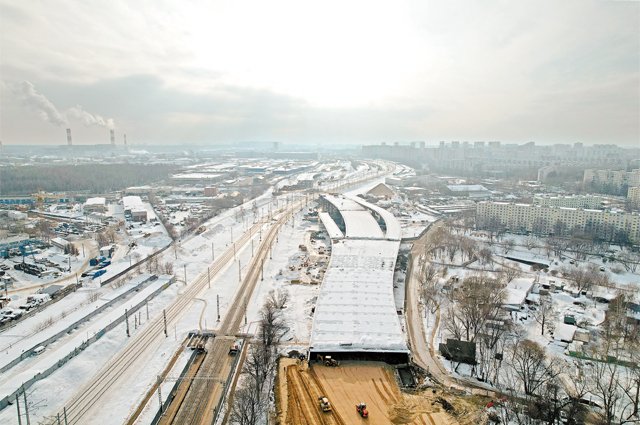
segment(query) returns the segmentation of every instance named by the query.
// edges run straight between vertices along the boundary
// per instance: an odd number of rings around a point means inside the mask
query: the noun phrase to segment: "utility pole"
[[[161,391],[161,378],[158,374],[157,376],[157,382],[158,392],[160,411],[161,415],[163,415],[163,405]]]
[[[253,259],[254,253],[254,242],[252,238],[251,241],[251,255]]]
[[[64,423],[66,425],[68,425],[67,420],[67,416],[66,407],[67,406],[63,407],[63,411]]]
[[[208,266],[207,270],[208,280],[208,289],[210,289],[210,269]]]
[[[214,243],[212,241],[211,247],[212,257],[212,261],[215,261]]]
[[[145,303],[146,307],[146,316],[147,320],[149,320],[149,316],[148,301]]]
[[[127,337],[130,337],[130,332],[128,320],[128,311],[129,310],[125,309],[125,315],[126,327],[126,331]]]
[[[217,322],[220,322],[220,308],[219,295],[216,295],[217,303]]]
[[[269,258],[272,259],[272,241],[269,246]]]
[[[186,264],[184,264],[184,277],[185,287],[187,284],[187,279]]]
[[[239,259],[238,262],[238,268],[239,278],[239,282],[243,281],[242,280],[241,273],[241,263]]]
[[[16,403],[18,419],[18,424],[21,425],[22,425],[20,408],[19,401],[19,396],[16,392]]]
[[[264,281],[264,259],[262,259],[261,264],[261,281]]]
[[[236,258],[236,246],[234,241],[233,245],[234,259],[235,260]]]
[[[166,313],[166,309],[163,309],[163,315],[164,329],[165,337],[168,337],[167,326]]]

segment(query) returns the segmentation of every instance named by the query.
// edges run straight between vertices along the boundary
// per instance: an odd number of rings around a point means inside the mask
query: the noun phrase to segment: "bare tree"
[[[464,340],[470,341],[474,341],[480,330],[483,329],[488,321],[493,320],[498,316],[504,297],[504,286],[498,281],[483,274],[469,276],[464,279],[461,286],[454,291],[453,300],[455,305],[448,310],[448,320],[454,329],[459,328],[456,332],[458,336],[462,336]]]
[[[545,351],[540,345],[533,341],[529,340],[526,340],[515,343],[512,347],[510,362],[511,369],[526,395],[539,395],[544,386],[559,375],[559,372],[547,361]]]
[[[174,266],[172,262],[168,261],[164,263],[164,273],[168,275],[173,275],[174,271]]]
[[[289,292],[285,289],[277,289],[269,292],[269,294],[266,302],[274,307],[279,310],[283,309],[286,305],[289,300]]]
[[[504,241],[503,239],[502,245],[503,253],[506,255],[514,249],[515,245],[515,241],[512,239],[505,239]]]
[[[626,397],[626,393],[632,393],[633,381],[626,368],[622,367],[616,359],[620,353],[620,347],[615,343],[608,343],[598,347],[593,347],[589,355],[595,360],[589,367],[587,376],[589,380],[589,389],[598,399],[602,406],[601,419],[606,425],[627,423],[626,417],[631,419],[633,412],[638,410],[634,405],[635,398]]]
[[[541,295],[539,305],[533,313],[535,319],[541,326],[541,335],[545,335],[545,326],[549,324],[550,322],[553,323],[556,315],[556,311],[553,307],[551,297]]]

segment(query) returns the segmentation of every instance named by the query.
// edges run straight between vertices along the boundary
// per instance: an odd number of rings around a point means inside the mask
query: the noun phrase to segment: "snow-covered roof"
[[[85,203],[85,205],[105,205],[106,203],[106,198],[102,197],[91,197],[93,198],[88,198]]]
[[[566,342],[572,342],[577,328],[575,325],[571,325],[563,323],[557,323],[555,327],[554,334],[554,338]]]
[[[447,187],[450,191],[455,192],[465,192],[480,191],[484,192],[489,190],[482,185],[466,185],[462,184],[460,185],[447,185]]]
[[[319,212],[319,217],[331,239],[342,238],[345,236],[343,234],[329,214],[325,212]]]
[[[318,352],[347,351],[394,352],[408,352],[407,347],[396,310],[393,289],[393,278],[395,263],[400,243],[399,241],[356,239],[342,239],[333,242],[331,258],[316,305],[311,340],[311,351]]]
[[[506,287],[506,297],[504,303],[506,305],[519,305],[523,304],[527,296],[530,292],[533,286],[534,282],[532,278],[515,278],[508,283]]]
[[[138,196],[125,196],[122,198],[124,209],[140,208],[144,208],[141,198]]]

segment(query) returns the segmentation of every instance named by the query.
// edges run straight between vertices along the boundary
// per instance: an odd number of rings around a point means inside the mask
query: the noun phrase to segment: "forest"
[[[178,167],[174,165],[162,164],[145,165],[141,164],[80,164],[76,165],[60,165],[5,167],[0,167],[0,195],[28,195],[38,191],[55,192],[62,191],[75,192],[103,193],[122,189],[129,186],[142,185],[165,179]]]

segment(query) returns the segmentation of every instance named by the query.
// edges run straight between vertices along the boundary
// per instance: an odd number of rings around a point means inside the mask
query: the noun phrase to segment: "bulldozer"
[[[356,405],[356,410],[359,415],[363,418],[368,418],[368,411],[364,402],[362,402]]]
[[[330,367],[335,367],[339,366],[339,362],[331,357],[332,356],[325,356],[324,359],[324,365]]]
[[[327,397],[326,396],[322,396],[318,398],[320,407],[323,412],[328,412],[332,411],[332,408],[330,403]]]

